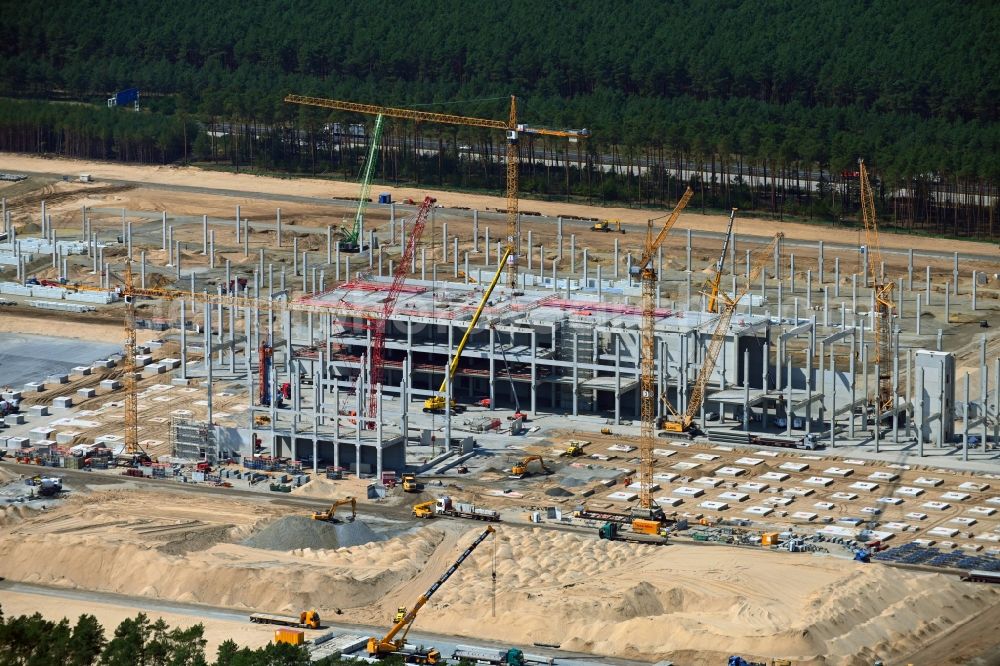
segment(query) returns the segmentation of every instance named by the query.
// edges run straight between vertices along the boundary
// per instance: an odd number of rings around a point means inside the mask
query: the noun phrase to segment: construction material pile
[[[381,540],[382,538],[361,521],[330,523],[303,516],[286,516],[271,523],[242,542],[244,545],[261,549],[283,551],[306,549],[319,550],[332,550],[340,548],[347,548]]]

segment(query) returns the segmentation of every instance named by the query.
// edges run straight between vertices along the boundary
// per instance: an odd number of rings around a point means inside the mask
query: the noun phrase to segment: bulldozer
[[[334,501],[328,510],[313,513],[311,517],[315,520],[320,520],[328,522],[340,522],[335,516],[337,508],[350,504],[352,513],[348,520],[353,521],[356,517],[356,499],[350,496]]]
[[[511,478],[521,479],[529,475],[528,466],[532,461],[538,461],[540,465],[541,469],[544,474],[551,474],[553,471],[546,467],[544,461],[541,456],[533,455],[524,458],[512,466],[511,471]]]
[[[622,227],[621,219],[614,218],[616,219],[608,219],[602,220],[594,224],[592,228],[593,231],[605,232],[605,233],[614,231],[623,234],[626,232]]]

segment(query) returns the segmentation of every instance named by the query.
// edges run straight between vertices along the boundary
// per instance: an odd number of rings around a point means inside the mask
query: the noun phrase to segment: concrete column
[[[896,318],[901,322],[905,314],[903,310],[905,298],[904,299],[903,282],[903,277],[898,277],[896,287],[898,296],[896,299]]]
[[[298,236],[294,236],[293,239],[293,275],[298,275],[298,258],[299,254],[298,249]]]
[[[180,377],[187,380],[187,375],[186,371],[187,365],[186,336],[186,301],[182,298],[180,302],[179,318],[180,322]]]
[[[216,267],[215,238],[215,231],[213,228],[209,233],[209,260],[210,268],[213,269]]]
[[[426,280],[426,248],[422,247],[420,249],[420,259],[421,267],[420,265],[421,276],[421,280]],[[487,256],[490,253],[486,252]]]
[[[926,267],[925,278],[925,305],[930,306],[931,304],[931,268],[929,265]]]
[[[241,241],[240,229],[241,223],[241,208],[238,204],[236,207],[235,232],[235,241],[238,245]]]
[[[442,262],[448,262],[448,226],[446,222],[442,224]],[[530,230],[529,232],[529,238],[530,236]],[[530,242],[529,245],[530,248]]]
[[[812,309],[812,269],[808,270],[807,271],[806,308],[810,310]]]
[[[484,248],[483,253],[484,257],[484,266],[488,267],[489,265],[491,248],[490,237],[490,230],[488,226],[486,226],[484,234]]]
[[[937,331],[936,340],[936,351],[943,351],[943,329],[939,328]]]
[[[818,243],[818,275],[817,273],[818,280],[821,285],[824,283],[824,241],[820,240]]]
[[[326,242],[326,263],[331,264],[333,259],[332,236],[332,227],[327,225]]]
[[[127,256],[130,261],[133,259],[132,232],[132,224],[130,220],[127,224],[126,234],[127,252]]]
[[[924,410],[925,374],[925,368],[921,367],[919,370],[917,390],[917,403],[914,408],[915,413],[920,415],[920,421],[917,425],[916,432],[916,436],[918,444],[918,455],[924,457],[924,438],[923,434]]]
[[[689,227],[686,231],[686,271],[690,272],[692,270],[691,247],[692,235],[692,231]]]
[[[907,289],[911,291],[913,290],[913,250],[911,247],[908,251],[907,273],[908,285]]]
[[[836,419],[837,409],[836,397],[837,377],[836,373],[834,345],[830,344],[830,366],[832,379],[831,384],[831,405],[829,421],[830,447],[834,449],[835,443]]]
[[[168,247],[167,240],[167,228],[166,213],[165,211],[161,213],[161,249],[166,251]],[[123,208],[122,215],[124,220],[125,212]]]
[[[281,213],[281,209],[277,207],[276,212],[276,243],[279,248],[282,246],[282,232]]]
[[[952,294],[956,296],[959,295],[959,253],[954,251],[953,256],[953,280],[952,280],[954,292]]]
[[[528,230],[527,239],[528,237],[527,262],[527,270],[532,272],[533,268],[533,234],[532,230]]]
[[[602,266],[598,263],[596,279],[597,297],[599,303],[602,298]],[[659,291],[656,295],[659,296]]]
[[[971,296],[971,307],[972,311],[977,311],[977,271],[973,270],[972,273]]]
[[[944,320],[946,324],[950,322],[950,302],[951,288],[950,281],[946,281],[945,288]]]
[[[917,292],[916,297],[916,303],[915,330],[915,334],[919,336],[921,333],[921,294]]]
[[[795,256],[793,252],[790,256],[790,273],[789,277],[790,283],[790,290],[794,295],[795,289]]]
[[[619,265],[620,261],[619,254],[620,250],[619,245],[619,239],[615,237],[614,241],[613,260],[613,276],[616,280],[619,276]]]
[[[970,391],[970,373],[967,369],[965,373],[964,389],[963,430],[963,461],[968,461],[968,450],[970,411],[969,407]],[[984,441],[983,446],[985,450],[986,443]],[[942,429],[945,427],[942,422]],[[956,262],[957,260],[957,252],[956,254]]]
[[[165,266],[172,266],[174,262],[172,258],[173,256],[174,241],[173,238],[173,227],[172,225],[168,227],[168,231],[167,238],[168,238],[166,247],[164,249],[167,253],[166,262]]]
[[[473,247],[472,252],[479,252],[479,214],[477,209],[473,209]]]
[[[570,234],[570,273],[573,274],[576,272],[576,267],[575,234]]]
[[[583,251],[582,264],[582,278],[584,285],[586,282],[588,271],[588,255],[589,249],[584,247]]]
[[[557,260],[561,260],[563,252],[563,219],[560,215],[557,219]]]

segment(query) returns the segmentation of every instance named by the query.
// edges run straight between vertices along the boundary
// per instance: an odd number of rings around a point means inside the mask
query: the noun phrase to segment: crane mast
[[[873,328],[875,341],[874,350],[874,361],[878,368],[877,393],[875,399],[880,412],[893,410],[895,398],[893,392],[890,361],[891,325],[895,307],[892,297],[893,283],[885,281],[881,271],[881,250],[873,195],[866,168],[863,160],[859,160],[860,197],[866,240],[865,252],[869,271],[871,275],[875,305]]]
[[[429,212],[436,199],[426,196],[416,215],[413,228],[409,235],[408,241],[399,263],[394,270],[393,279],[383,304],[381,316],[374,319],[374,331],[371,355],[372,359],[371,374],[368,395],[368,424],[373,429],[377,427],[378,394],[382,381],[384,362],[385,338],[386,328],[405,280],[411,269],[412,261],[416,246],[424,230]]]
[[[641,418],[640,425],[640,495],[639,512],[648,517],[658,516],[660,512],[652,498],[653,468],[653,450],[655,442],[655,333],[654,328],[657,280],[657,275],[652,263],[652,258],[694,194],[689,186],[656,237],[652,235],[653,219],[648,221],[644,252],[636,269],[640,275],[642,295],[642,317],[640,363]]]
[[[344,233],[344,237],[339,244],[342,251],[353,252],[360,252],[364,241],[361,237],[364,214],[369,202],[371,185],[375,165],[377,161],[379,144],[382,130],[384,116],[380,114],[376,118],[370,147],[363,170],[359,200],[352,228]]]
[[[715,272],[709,284],[709,297],[707,309],[710,312],[715,312],[717,304],[720,285],[726,256],[731,240],[735,215],[738,209],[733,208],[730,215],[728,228],[726,234],[720,257],[715,267]]]
[[[552,129],[527,125],[518,122],[516,96],[511,96],[508,117],[506,121],[374,105],[289,94],[285,98],[286,102],[372,115],[381,115],[394,118],[504,130],[506,139],[506,190],[507,206],[506,213],[507,231],[505,247],[508,286],[516,291],[518,278],[519,224],[518,210],[519,200],[519,135],[524,134],[564,137],[572,141],[591,136],[588,129]]]

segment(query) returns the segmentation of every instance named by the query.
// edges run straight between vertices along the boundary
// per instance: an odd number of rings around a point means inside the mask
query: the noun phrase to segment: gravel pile
[[[545,494],[549,496],[560,497],[569,497],[573,495],[573,493],[563,488],[556,486],[557,487],[550,488],[545,491]]]
[[[361,521],[338,523],[330,523],[309,518],[305,516],[286,516],[271,523],[242,542],[246,546],[263,549],[283,551],[301,549],[333,549],[356,546],[373,541],[381,540],[381,537]]]

